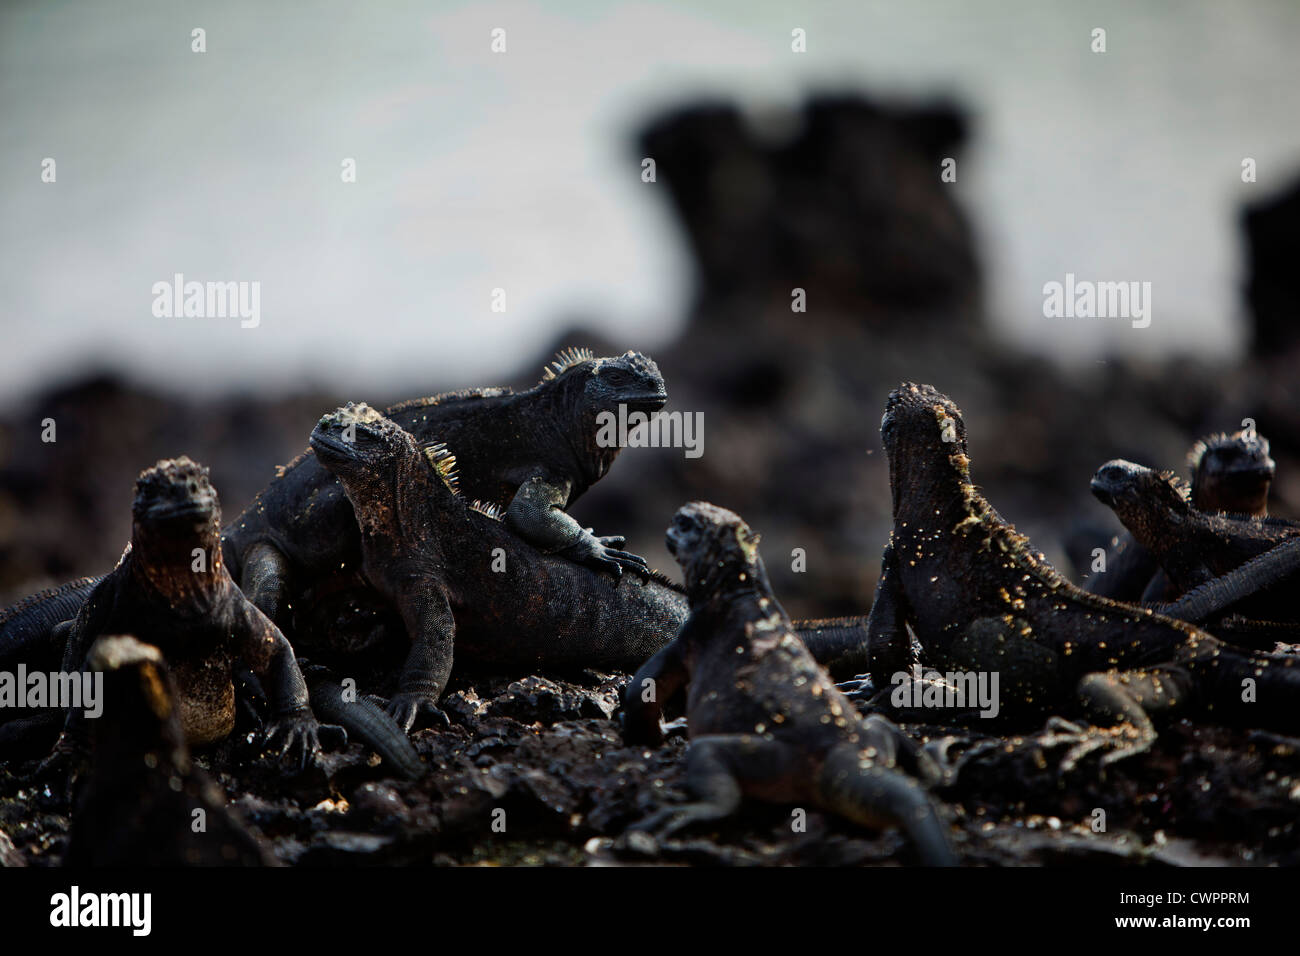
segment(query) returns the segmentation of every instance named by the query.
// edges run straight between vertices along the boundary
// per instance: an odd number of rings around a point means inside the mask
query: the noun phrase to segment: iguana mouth
[[[1093,495],[1102,503],[1108,506],[1112,506],[1115,501],[1115,497],[1114,492],[1110,485],[1095,476],[1090,483],[1090,489]]]
[[[1231,464],[1224,471],[1224,476],[1235,478],[1272,479],[1275,474],[1275,468],[1268,465],[1253,462],[1249,464]]]
[[[323,451],[327,452],[329,457],[349,459],[354,458],[356,449],[355,443],[343,442],[326,433],[314,431],[310,437],[309,444],[319,454]]]
[[[622,403],[630,407],[635,407],[636,409],[657,410],[663,407],[668,402],[668,396],[662,392],[648,393],[623,398]]]
[[[169,521],[182,518],[203,517],[209,517],[212,513],[215,502],[211,495],[203,495],[176,502],[159,502],[148,506],[146,513],[147,519],[151,521]]]
[[[1139,466],[1123,460],[1115,460],[1102,466],[1090,481],[1090,491],[1104,504],[1112,506],[1130,486],[1136,475],[1146,472]]]

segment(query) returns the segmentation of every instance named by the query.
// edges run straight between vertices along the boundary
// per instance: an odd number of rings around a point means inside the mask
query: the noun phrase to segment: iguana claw
[[[1068,744],[1072,745],[1059,765],[1062,774],[1072,771],[1085,757],[1099,750],[1109,750],[1100,758],[1100,765],[1104,767],[1148,750],[1155,740],[1155,735],[1130,724],[1121,724],[1111,728],[1103,728],[1072,722],[1059,717],[1051,717],[1047,722],[1044,735],[1039,742],[1042,747],[1049,748]]]
[[[371,695],[369,699],[377,705],[385,709],[388,714],[404,732],[409,734],[422,714],[430,718],[430,722],[445,727],[450,726],[450,718],[426,695],[418,693],[399,693],[386,702],[382,698]]]
[[[278,759],[297,765],[298,771],[302,772],[321,750],[317,722],[311,714],[294,713],[276,719],[267,727],[265,748],[275,753]]]
[[[616,582],[620,581],[625,568],[643,575],[648,575],[648,565],[644,557],[619,549],[615,544],[620,546],[625,543],[625,538],[618,536],[607,536],[603,537],[587,536],[561,553],[572,560],[597,570],[609,571],[615,578]]]

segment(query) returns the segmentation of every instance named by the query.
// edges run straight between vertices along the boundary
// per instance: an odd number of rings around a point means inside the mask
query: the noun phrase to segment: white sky
[[[143,378],[201,391],[239,386],[290,388],[313,376],[363,390],[426,382],[430,388],[500,379],[576,318],[648,351],[671,336],[687,303],[689,266],[665,197],[642,183],[629,137],[654,111],[702,93],[791,103],[813,88],[857,88],[879,94],[953,93],[975,112],[974,136],[959,167],[959,189],[984,242],[990,309],[999,328],[1019,343],[1083,359],[1105,350],[1233,352],[1239,345],[1240,203],[1277,191],[1300,166],[1300,124],[1296,123],[1300,5],[1292,3],[1055,4],[835,0],[821,4],[701,3],[101,3],[14,3],[0,12],[0,242],[1,392],[24,392],[96,363],[122,364]],[[1084,279],[1152,281],[1154,322],[1138,335],[1125,322],[1044,320],[1041,287],[1069,271]],[[262,325],[245,331],[235,319],[154,319],[150,286],[178,272],[191,279],[261,281]],[[1241,157],[1259,161],[1259,184],[1239,182]],[[1088,51],[1093,26],[1107,28],[1109,53]],[[489,52],[491,28],[507,29],[507,54]],[[190,53],[190,29],[206,28],[208,53]],[[358,183],[339,182],[342,158],[357,158]],[[790,53],[790,29],[807,30],[808,53]],[[40,183],[40,161],[56,158],[58,183]],[[507,289],[507,314],[489,311],[492,288]]]

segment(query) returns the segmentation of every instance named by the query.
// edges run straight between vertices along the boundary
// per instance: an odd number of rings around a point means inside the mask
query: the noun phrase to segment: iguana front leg
[[[625,690],[623,705],[623,738],[629,744],[659,745],[664,739],[661,717],[665,705],[688,681],[689,675],[683,659],[683,645],[679,637],[662,649],[641,666]]]
[[[596,537],[589,529],[584,529],[563,510],[568,498],[568,487],[539,476],[522,482],[507,509],[504,522],[511,530],[544,552],[555,553],[581,564],[600,570],[607,570],[620,580],[624,567],[639,572],[646,572],[648,567],[644,558],[619,549],[626,543],[623,536]]]
[[[414,578],[398,599],[399,608],[411,645],[399,679],[398,691],[387,704],[387,711],[403,730],[409,732],[421,713],[432,715],[445,723],[449,722],[437,705],[452,670],[455,623],[448,600],[438,585],[423,578]]]
[[[284,626],[287,607],[289,565],[285,555],[270,542],[262,541],[252,546],[244,557],[240,588],[249,601],[277,626]]]
[[[907,603],[903,590],[892,543],[886,547],[882,559],[882,567],[867,625],[867,639],[871,678],[877,688],[888,687],[892,674],[908,669],[911,657],[911,645],[906,625]]]
[[[233,615],[232,638],[237,652],[248,662],[266,661],[264,665],[252,668],[257,676],[264,679],[271,708],[271,721],[266,730],[266,745],[302,768],[322,749],[319,737],[320,729],[310,707],[308,690],[289,641],[262,611],[245,600],[241,600]],[[231,593],[239,594],[232,586]],[[266,649],[270,645],[269,658]]]

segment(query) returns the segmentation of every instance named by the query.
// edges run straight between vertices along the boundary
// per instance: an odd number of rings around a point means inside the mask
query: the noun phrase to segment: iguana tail
[[[43,590],[28,597],[0,612],[0,669],[10,669],[19,662],[25,662],[31,667],[56,668],[62,658],[63,649],[52,640],[56,626],[61,623],[75,618],[100,577],[83,577],[56,587]]]
[[[826,809],[867,827],[897,826],[907,834],[916,847],[921,863],[930,866],[954,866],[959,862],[948,842],[944,827],[925,791],[904,773],[884,766],[863,767],[859,749],[846,743],[834,748],[828,754],[817,779],[817,791]]]
[[[817,662],[827,669],[835,680],[845,680],[867,672],[869,668],[867,633],[868,616],[856,616],[792,621],[792,627]]]
[[[1259,728],[1290,735],[1300,734],[1300,657],[1255,652],[1216,642],[1217,647],[1186,662],[1187,669],[1199,678],[1205,710],[1220,722],[1234,726]]]
[[[342,725],[350,735],[368,745],[387,761],[389,765],[410,779],[418,779],[424,773],[424,766],[407,736],[386,712],[364,698],[345,700],[343,688],[333,681],[320,680],[311,683],[309,691],[312,708],[319,721]]]

